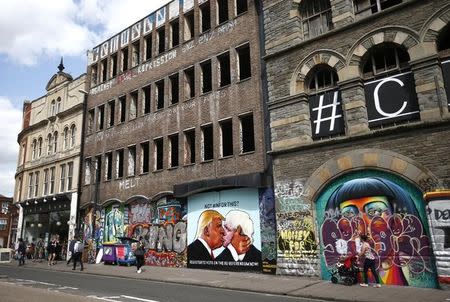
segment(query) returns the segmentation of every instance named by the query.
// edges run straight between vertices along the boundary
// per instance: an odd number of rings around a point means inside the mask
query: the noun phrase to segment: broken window
[[[129,116],[129,120],[135,119],[137,117],[138,99],[138,92],[137,90],[130,93],[130,103]]]
[[[88,112],[88,121],[87,119],[88,126],[87,124],[88,133],[92,133],[94,125],[94,119],[95,113],[94,109],[90,109]]]
[[[399,4],[402,3],[402,0],[355,0],[354,3],[355,10],[355,14],[359,17],[364,17],[381,11],[388,8]]]
[[[154,151],[155,163],[154,170],[162,170],[163,168],[163,138],[158,138],[154,140]]]
[[[236,15],[239,15],[245,12],[247,12],[248,8],[247,0],[236,0]]]
[[[152,34],[150,33],[144,38],[145,42],[145,60],[148,60],[152,58]]]
[[[101,174],[102,160],[101,155],[99,155],[95,157],[95,182],[97,183],[101,181]]]
[[[101,61],[101,81],[104,82],[107,80],[107,59],[105,59]]]
[[[190,12],[185,14],[184,17],[185,22],[184,25],[184,41],[186,41],[190,40],[194,38],[194,12],[193,10]]]
[[[211,29],[211,20],[210,5],[209,0],[201,5],[200,6],[200,16],[201,24],[200,29],[201,27],[201,32],[203,32],[207,31]]]
[[[207,61],[200,63],[200,66],[202,75],[202,79],[201,85],[202,93],[206,93],[211,91],[212,89],[212,69],[211,60],[207,60]]]
[[[114,126],[115,118],[115,100],[111,100],[113,101],[108,102],[108,109],[109,115],[108,126],[110,127]]]
[[[179,99],[179,77],[178,73],[169,76],[170,88],[170,92],[171,104],[175,104],[178,103]]]
[[[150,113],[151,107],[151,85],[149,85],[142,88],[143,107],[143,114],[147,114]]]
[[[136,146],[132,146],[128,147],[128,171],[127,175],[130,176],[134,176],[136,173]]]
[[[185,149],[184,156],[184,164],[186,165],[195,163],[195,152],[196,148],[195,141],[195,129],[189,129],[191,130],[186,130],[184,133],[185,138],[185,142],[184,151]]]
[[[178,18],[171,22],[170,27],[171,30],[170,43],[171,48],[175,47],[179,45],[179,20]]]
[[[333,28],[331,7],[330,0],[305,0],[300,3],[299,9],[302,21],[304,37],[309,38],[315,37],[327,32]]]
[[[125,122],[126,118],[126,96],[123,96],[119,97],[119,105],[120,121],[121,123]]]
[[[233,155],[233,134],[232,123],[232,119],[228,119],[228,120],[221,121],[219,122],[220,128],[221,134],[220,132],[221,138],[221,157],[225,157]]]
[[[241,153],[253,152],[255,150],[254,129],[253,114],[246,114],[248,115],[241,116],[240,118],[241,134],[240,132],[241,144]]]
[[[112,176],[112,154],[113,153],[109,152],[105,154],[105,180],[111,180]]]
[[[228,21],[228,0],[217,0],[217,8],[218,24]]]
[[[104,126],[104,121],[105,107],[104,105],[100,105],[98,108],[97,114],[97,130],[103,130]]]
[[[115,53],[111,55],[110,60],[110,66],[111,78],[114,78],[117,74],[117,53]]]
[[[238,57],[238,68],[239,80],[241,81],[243,80],[251,77],[251,65],[250,48],[249,43],[245,45],[240,47],[236,49]]]
[[[218,65],[219,71],[219,87],[223,87],[229,85],[231,82],[230,61],[230,56],[229,51],[225,53],[218,56],[219,67]]]
[[[372,77],[380,74],[384,76],[388,73],[393,73],[391,74],[399,73],[404,70],[409,68],[409,62],[410,58],[408,52],[404,48],[392,43],[383,43],[372,47],[362,59],[363,67],[363,73],[365,78]]]
[[[179,148],[178,144],[179,144],[178,134],[174,134],[174,135],[169,136],[170,147],[169,154],[170,158],[169,167],[178,167],[179,163]]]
[[[128,70],[128,47],[125,47],[125,48],[121,50],[121,54],[122,62],[121,66],[122,68],[121,70],[122,72]]]
[[[149,142],[144,142],[142,143],[141,144],[141,172],[144,173],[148,173],[149,171]]]
[[[165,50],[165,27],[163,26],[157,31],[158,45],[158,54],[163,53]]]
[[[164,107],[164,79],[160,80],[161,81],[156,82],[156,84],[157,92],[156,90],[157,96],[157,110],[165,108]]]
[[[213,137],[213,127],[212,123],[201,127],[202,135],[202,157],[203,161],[206,161],[211,160],[214,158]]]
[[[195,71],[194,66],[192,66],[184,71],[185,79],[185,95],[186,99],[189,99],[195,97]]]
[[[120,178],[123,177],[123,173],[124,155],[124,150],[122,149],[116,151],[116,178]]]
[[[338,78],[337,72],[333,68],[328,65],[324,64],[317,64],[310,72],[310,76],[307,77],[306,81],[311,92],[318,92],[318,91],[337,86]]]
[[[132,58],[131,67],[134,67],[140,64],[140,41],[138,40],[132,44]]]
[[[97,85],[98,74],[98,70],[97,65],[92,65],[91,68],[91,80],[92,86]]]
[[[91,183],[91,170],[90,168],[91,164],[91,160],[90,158],[86,158],[85,160],[85,164],[84,166],[85,170],[84,177],[84,184],[87,185]]]

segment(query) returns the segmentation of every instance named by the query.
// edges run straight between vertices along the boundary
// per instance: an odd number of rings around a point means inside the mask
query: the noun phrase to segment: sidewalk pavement
[[[390,301],[407,302],[450,302],[450,291],[444,290],[397,286],[384,286],[380,288],[353,286],[346,286],[342,284],[336,284],[317,278],[271,275],[256,273],[233,272],[197,269],[144,266],[142,274],[137,274],[135,267],[98,264],[84,264],[84,272],[77,270],[77,274],[93,274],[97,275],[139,279],[220,288],[289,296],[309,298],[331,301],[347,301],[370,302]],[[41,263],[27,261],[25,267],[36,268],[54,271],[72,272],[72,265],[67,266],[65,261],[61,261],[56,265],[49,267],[45,261]],[[4,265],[17,266],[16,261]]]

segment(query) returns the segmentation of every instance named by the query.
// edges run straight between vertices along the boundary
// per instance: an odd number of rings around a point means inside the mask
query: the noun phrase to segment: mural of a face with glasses
[[[326,189],[317,200],[318,218],[318,224],[321,229],[321,251],[323,255],[322,264],[323,275],[327,277],[327,272],[338,262],[341,257],[351,254],[356,255],[360,250],[361,244],[359,235],[366,234],[370,245],[376,257],[376,265],[383,284],[398,285],[412,285],[422,287],[437,287],[435,267],[431,257],[431,245],[428,235],[426,224],[423,201],[420,190],[405,182],[398,185],[395,181],[396,177],[384,177],[380,172],[376,177],[361,173],[363,177],[358,177],[358,174],[337,181]]]

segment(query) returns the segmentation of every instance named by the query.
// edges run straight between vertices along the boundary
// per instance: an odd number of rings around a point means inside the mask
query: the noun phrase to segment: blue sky
[[[75,78],[86,71],[86,51],[159,8],[171,0],[17,0],[12,1],[2,1],[0,15],[0,145],[4,146],[0,150],[0,194],[13,197],[14,187],[14,175],[16,170],[18,151],[17,136],[21,129],[23,100],[34,100],[46,94],[45,87],[52,76],[56,73],[61,57],[64,58],[65,71]]]

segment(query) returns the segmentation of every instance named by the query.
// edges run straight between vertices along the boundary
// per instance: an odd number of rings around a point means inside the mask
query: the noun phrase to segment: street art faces
[[[197,194],[188,200],[188,221],[197,221],[197,225],[189,224],[188,229],[188,267],[207,268],[216,268],[236,270],[261,270],[261,241],[260,234],[255,234],[254,230],[259,227],[259,205],[258,189],[238,189],[209,193]]]
[[[328,187],[317,200],[318,217],[322,212],[318,221],[321,229],[322,272],[325,277],[329,276],[328,272],[339,261],[340,257],[350,254],[357,254],[360,250],[361,244],[359,234],[366,234],[369,238],[368,242],[371,246],[376,257],[376,266],[383,283],[393,285],[410,285],[422,287],[436,287],[436,281],[434,265],[431,259],[431,248],[430,241],[428,236],[423,202],[420,191],[404,181],[393,176],[377,172],[370,173],[366,172],[346,176]]]

